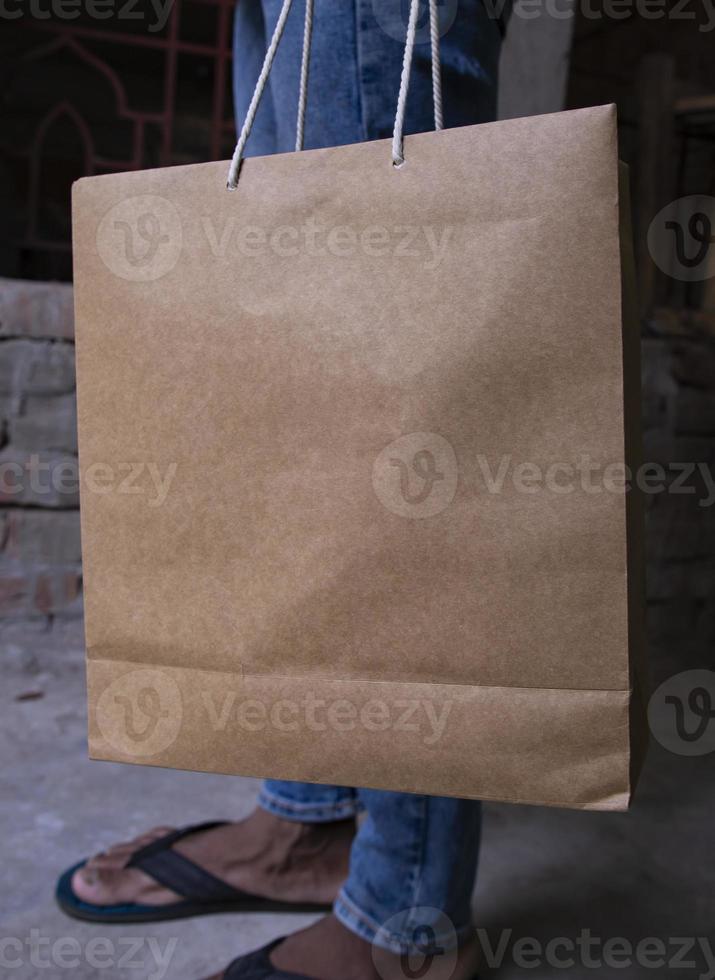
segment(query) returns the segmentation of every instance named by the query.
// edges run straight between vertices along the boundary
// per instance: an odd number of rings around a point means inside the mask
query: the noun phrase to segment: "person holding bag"
[[[504,23],[483,3],[410,0],[407,26],[394,0],[240,0],[236,16],[235,79],[240,133],[232,161],[82,178],[72,188],[80,464],[87,474],[136,452],[176,476],[157,509],[136,495],[82,489],[90,756],[97,759],[266,777],[255,812],[243,822],[157,829],[66,871],[56,893],[65,912],[95,922],[145,922],[219,912],[325,911],[316,925],[234,960],[222,975],[230,980],[386,980],[407,976],[474,980],[478,950],[471,920],[482,799],[612,811],[629,807],[646,745],[642,497],[632,489],[640,458],[640,370],[626,167],[619,164],[615,105],[495,122],[497,68]],[[440,254],[373,247],[409,222]],[[392,716],[405,705],[431,724],[429,734]],[[127,228],[153,246],[140,255],[126,250]],[[330,232],[316,248],[315,224]]]
[[[425,976],[473,980],[475,954],[470,908],[479,850],[480,802],[460,799],[270,780],[264,784],[255,814],[240,823],[193,827],[179,832],[160,827],[71,868],[58,883],[58,899],[65,912],[92,921],[142,922],[216,911],[330,911],[311,928],[233,962],[220,977],[253,980],[373,980],[404,976],[402,956],[408,954],[430,967]],[[240,122],[246,119],[277,23],[284,17],[283,31],[243,155],[266,155],[294,150],[296,117],[301,114],[305,149],[343,145],[392,136],[396,97],[403,75],[405,24],[400,4],[374,0],[320,0],[306,9],[306,0],[297,0],[293,12],[282,0],[239,0],[235,20],[234,61],[235,110]],[[439,6],[412,4],[414,49],[412,75],[403,108],[405,134],[486,122],[496,117],[498,59],[506,20],[492,16],[480,0],[451,0]],[[303,57],[305,33],[311,33],[309,72]],[[307,106],[299,104],[300,89],[308,84]],[[432,68],[436,45],[442,62]]]

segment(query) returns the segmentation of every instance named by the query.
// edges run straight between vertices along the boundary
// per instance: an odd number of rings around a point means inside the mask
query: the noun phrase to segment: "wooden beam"
[[[677,100],[674,105],[674,110],[676,115],[696,114],[701,112],[705,113],[715,111],[715,94],[706,94],[706,95],[683,97]]]
[[[635,244],[642,314],[647,314],[655,304],[665,298],[666,285],[649,253],[647,239],[649,225],[658,211],[673,199],[675,190],[674,171],[674,114],[675,62],[671,54],[649,53],[641,60],[636,78],[638,143],[634,189],[636,240]]]

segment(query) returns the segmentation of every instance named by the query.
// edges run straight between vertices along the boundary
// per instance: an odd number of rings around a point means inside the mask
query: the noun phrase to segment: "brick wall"
[[[53,620],[81,615],[81,568],[77,481],[71,286],[0,280],[0,393],[2,412],[0,463],[14,463],[10,485],[0,487],[1,552],[0,557],[0,618]],[[702,467],[715,474],[715,323],[712,316],[661,311],[646,325],[643,341],[644,419],[645,459],[662,466],[666,490],[647,495],[649,624],[652,646],[664,648],[658,662],[707,664],[715,647],[715,502],[703,507],[710,491]],[[672,470],[673,463],[699,467],[686,480],[683,492],[674,492],[682,470]],[[27,479],[34,468],[45,466],[40,481]],[[47,472],[64,475],[62,480],[47,481]],[[13,475],[21,471],[26,475],[20,482]]]
[[[0,541],[0,617],[4,619],[44,619],[51,623],[56,617],[75,617],[81,614],[81,577],[72,296],[71,285],[0,279]]]

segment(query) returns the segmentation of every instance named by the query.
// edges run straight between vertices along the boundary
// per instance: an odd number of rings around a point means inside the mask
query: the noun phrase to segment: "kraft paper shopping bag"
[[[259,776],[595,809],[624,809],[633,790],[642,733],[642,537],[637,496],[626,490],[627,474],[638,466],[639,338],[633,311],[627,202],[617,160],[615,108],[607,106],[407,137],[402,167],[394,167],[388,141],[245,160],[234,192],[227,192],[224,162],[86,178],[74,187],[74,248],[90,748],[93,758]]]

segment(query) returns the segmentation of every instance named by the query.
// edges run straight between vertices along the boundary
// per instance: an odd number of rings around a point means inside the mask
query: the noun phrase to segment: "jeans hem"
[[[258,805],[263,809],[281,818],[297,822],[310,823],[320,823],[335,822],[356,816],[361,809],[356,799],[352,798],[340,800],[300,802],[292,799],[286,798],[267,790],[263,787],[258,798]]]
[[[334,915],[343,926],[371,944],[394,954],[401,955],[414,951],[414,931],[407,935],[396,933],[387,934],[381,924],[362,909],[342,889],[333,906]],[[455,934],[458,947],[462,941],[474,936],[474,925],[470,922],[446,936],[437,935],[433,938],[437,945],[445,949],[453,948]]]

